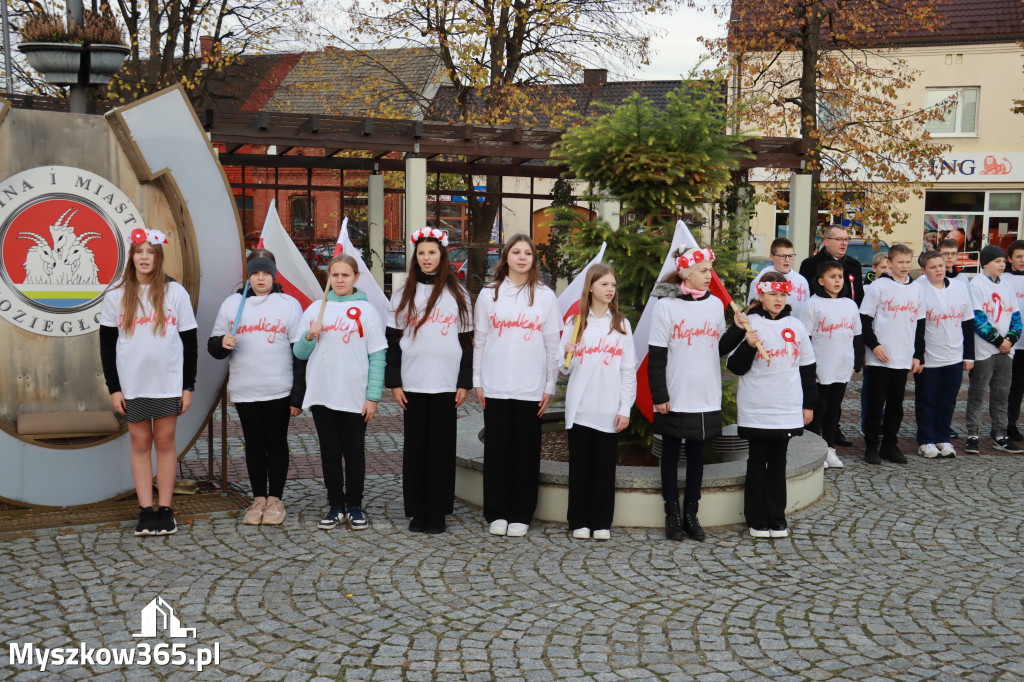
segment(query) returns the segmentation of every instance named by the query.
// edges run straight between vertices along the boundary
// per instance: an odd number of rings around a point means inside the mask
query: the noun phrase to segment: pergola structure
[[[344,206],[344,172],[349,170],[369,173],[367,187],[370,248],[383,254],[384,196],[386,190],[405,193],[405,225],[425,225],[427,220],[427,174],[452,174],[530,178],[530,193],[497,193],[502,197],[531,200],[548,200],[550,195],[534,193],[533,181],[538,178],[556,179],[568,171],[566,166],[551,162],[552,148],[564,131],[558,129],[484,125],[416,120],[403,120],[272,112],[268,111],[227,113],[208,109],[197,113],[212,142],[225,148],[219,159],[223,166],[242,168],[242,181],[233,183],[238,189],[340,191]],[[799,170],[806,161],[806,147],[799,138],[752,138],[747,142],[754,158],[740,160],[741,172],[754,168]],[[246,169],[306,169],[307,184],[246,183]],[[66,110],[66,99],[35,97],[11,97],[16,107]],[[794,181],[790,215],[796,225],[801,218],[799,195],[809,194],[809,184]],[[340,184],[333,186],[313,185],[314,170],[342,171]],[[404,172],[405,189],[385,190],[383,172]],[[437,194],[467,194],[471,197],[485,196],[487,192],[468,190],[430,190]],[[90,110],[99,113],[111,105],[97,102]],[[382,269],[373,275],[383,278]]]

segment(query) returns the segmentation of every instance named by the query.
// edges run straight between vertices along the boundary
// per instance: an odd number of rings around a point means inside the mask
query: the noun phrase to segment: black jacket
[[[842,259],[834,259],[823,246],[819,252],[803,261],[800,266],[799,273],[807,279],[811,293],[816,294],[823,297],[827,295],[818,283],[818,269],[821,263],[828,261],[836,261],[842,264],[844,272],[844,286],[839,295],[852,298],[859,307],[863,299],[862,268],[859,262],[848,255],[844,255]]]

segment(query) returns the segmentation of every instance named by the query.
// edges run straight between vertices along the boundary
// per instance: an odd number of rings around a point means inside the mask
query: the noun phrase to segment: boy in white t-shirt
[[[1004,251],[998,246],[990,244],[982,249],[980,255],[981,273],[973,278],[969,287],[974,311],[976,339],[974,368],[969,373],[967,416],[968,437],[964,452],[975,454],[979,453],[982,413],[987,392],[989,396],[989,411],[992,421],[992,436],[995,449],[1015,454],[1023,452],[1006,437],[1007,419],[1007,404],[1012,371],[1011,350],[1021,336],[1021,316],[1016,306],[1014,289],[1003,275],[1005,267]]]
[[[801,307],[808,301],[810,294],[810,287],[806,278],[793,270],[795,251],[793,243],[785,238],[777,238],[771,244],[769,257],[772,264],[761,271],[750,284],[748,296],[748,305],[758,301],[757,285],[767,272],[776,271],[783,275],[793,288],[788,298],[788,303],[791,308],[793,317],[798,315]]]
[[[816,359],[817,402],[814,411],[814,418],[807,429],[822,436],[827,446],[825,468],[842,468],[843,464],[836,452],[835,447],[842,404],[847,384],[855,368],[860,369],[856,359],[863,357],[860,317],[856,303],[851,298],[839,296],[844,284],[844,269],[838,261],[825,261],[819,265],[817,281],[824,295],[813,294],[800,311],[799,318],[808,332]],[[855,352],[855,347],[859,347],[860,352]]]
[[[966,288],[946,277],[945,263],[941,254],[934,250],[922,254],[920,261],[924,276],[919,278],[915,284],[920,290],[921,305],[925,315],[925,352],[922,372],[915,376],[915,412],[917,427],[918,453],[926,458],[955,457],[955,451],[949,439],[956,398],[961,386],[964,370],[970,370],[974,365],[974,324],[973,311]]]
[[[1024,399],[1024,340],[1018,340],[1013,349],[1012,358],[1012,372],[1011,383],[1008,401],[1007,436],[1011,441],[1022,441],[1024,438],[1017,425],[1021,410],[1022,399]],[[1009,268],[1005,270],[1004,275],[1015,291],[1016,296],[1015,301],[1018,311],[1024,310],[1024,240],[1015,240],[1007,248]]]
[[[867,288],[860,308],[863,336],[866,349],[864,367],[867,383],[867,412],[864,423],[865,461],[870,464],[880,464],[883,458],[894,463],[906,463],[906,459],[897,446],[898,431],[903,418],[903,401],[908,372],[919,373],[924,353],[924,313],[920,306],[919,288],[910,286],[913,280],[909,275],[913,260],[913,252],[907,245],[897,244],[889,250],[891,273],[881,275]]]

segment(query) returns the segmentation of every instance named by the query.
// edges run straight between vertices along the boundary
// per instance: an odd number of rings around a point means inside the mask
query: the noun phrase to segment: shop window
[[[1019,192],[1005,193],[1000,193],[994,192],[989,194],[989,210],[994,211],[1019,211],[1021,208],[1021,195]]]
[[[933,211],[940,212],[984,212],[985,200],[985,192],[964,192],[928,191],[925,197],[925,210],[929,212]]]
[[[930,108],[947,104],[951,99],[954,103],[953,108],[948,111],[943,119],[930,122],[926,125],[927,131],[933,135],[939,136],[950,135],[977,135],[977,123],[979,92],[979,87],[962,87],[960,88],[929,88],[926,92],[926,107]]]

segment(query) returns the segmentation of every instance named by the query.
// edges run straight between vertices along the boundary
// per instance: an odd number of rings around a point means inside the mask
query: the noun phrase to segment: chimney
[[[583,81],[584,85],[602,85],[607,83],[607,77],[608,73],[607,69],[584,69]]]
[[[211,56],[213,50],[214,40],[212,36],[204,35],[199,37],[201,57],[204,61],[208,60]]]

